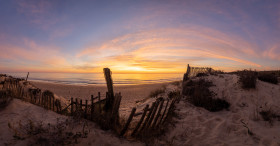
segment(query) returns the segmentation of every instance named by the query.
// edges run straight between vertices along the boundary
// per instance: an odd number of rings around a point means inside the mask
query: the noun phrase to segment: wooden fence
[[[120,136],[125,136],[123,135],[134,137],[142,137],[146,135],[151,135],[156,134],[157,129],[161,128],[161,126],[165,123],[166,119],[170,116],[172,109],[174,109],[174,105],[176,100],[178,100],[177,96],[175,99],[175,97],[171,100],[167,99],[167,100],[162,99],[164,98],[159,98],[154,102],[153,102],[151,107],[148,106],[150,105],[146,105],[146,106],[142,112],[136,113],[136,108],[133,108],[130,115],[125,124],[120,132]],[[141,118],[136,123],[138,124],[131,125],[131,122],[135,116],[141,116]]]
[[[157,129],[162,127],[174,108],[175,101],[179,99],[179,97],[175,97],[171,99],[158,98],[155,102],[153,102],[151,108],[147,104],[142,112],[136,113],[136,108],[133,108],[129,117],[126,121],[124,125],[119,124],[119,110],[121,99],[122,98],[121,93],[116,93],[112,103],[112,93],[106,92],[106,97],[103,99],[101,99],[100,92],[95,97],[91,94],[90,100],[84,100],[76,98],[71,98],[70,102],[67,106],[62,107],[60,100],[55,98],[53,93],[47,90],[43,92],[38,88],[27,88],[28,83],[26,80],[9,77],[3,83],[3,89],[12,91],[13,95],[12,96],[37,105],[56,112],[62,114],[69,116],[77,116],[99,123],[100,126],[107,129],[112,129],[117,132],[121,136],[128,136],[135,137],[142,136],[148,133],[152,133]],[[133,119],[138,116],[142,116],[133,126],[131,123]],[[107,101],[112,104],[109,111],[105,106]]]
[[[61,101],[59,99],[55,99],[54,94],[51,92],[47,90],[43,92],[41,92],[41,89],[33,87],[31,88],[28,87],[29,83],[30,82],[27,82],[23,79],[9,77],[8,76],[2,84],[2,90],[5,90],[11,94],[11,96],[31,103],[59,113],[63,112],[62,111]]]
[[[114,98],[112,105],[111,110],[106,110],[105,106],[108,101],[110,94],[106,91],[106,97],[102,99],[99,91],[98,94],[95,98],[92,94],[89,98],[91,100],[84,100],[76,98],[71,98],[69,105],[66,103],[62,108],[62,104],[61,100],[55,98],[53,93],[47,90],[43,92],[40,89],[30,85],[30,83],[25,80],[11,77],[5,77],[5,81],[1,82],[2,86],[2,90],[8,91],[11,95],[13,97],[20,99],[56,112],[63,115],[72,116],[76,116],[76,118],[83,118],[97,122],[106,129],[115,129],[118,124],[119,114],[119,108],[122,96],[121,97],[121,93],[115,93]]]

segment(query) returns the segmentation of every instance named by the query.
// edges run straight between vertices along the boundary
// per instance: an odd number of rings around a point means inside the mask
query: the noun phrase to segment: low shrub
[[[208,76],[208,74],[204,73],[197,73],[196,77]]]
[[[209,111],[214,112],[229,108],[230,105],[231,104],[226,101],[222,99],[216,98],[218,99],[212,98],[216,95],[211,91],[208,89],[210,88],[208,87],[213,86],[212,82],[206,81],[203,79],[196,81],[189,80],[186,84],[183,85],[185,86],[184,94],[185,95],[189,96],[188,99],[189,102],[198,107],[202,107],[208,110]]]
[[[239,81],[242,85],[242,88],[245,89],[251,89],[251,88],[255,89],[256,87],[257,72],[249,70],[242,70],[244,71],[239,71],[238,73],[239,77]]]
[[[178,90],[174,90],[176,91],[172,91],[168,92],[168,98],[172,99],[173,98],[180,96],[180,91]]]
[[[278,80],[277,76],[271,73],[261,73],[258,75],[258,79],[262,81],[274,84],[278,84]]]
[[[175,81],[171,83],[172,85],[176,86],[180,86],[182,82],[183,81]]]
[[[10,90],[0,90],[0,108],[2,108],[8,105],[12,99],[12,94]]]
[[[157,89],[151,92],[149,96],[150,97],[157,97],[161,94],[165,93],[165,88],[160,88],[158,89]]]
[[[58,120],[57,118],[57,123],[53,125],[51,124],[43,124],[43,122],[42,121],[38,122],[33,122],[35,121],[28,119],[30,120],[19,121],[19,122],[15,124],[9,122],[8,125],[9,129],[13,132],[13,136],[15,140],[23,140],[28,138],[30,141],[29,140],[29,145],[65,145],[74,144],[78,143],[78,139],[82,138],[86,138],[89,132],[86,121],[77,123],[76,121],[72,119],[63,121]],[[78,130],[76,129],[79,128]]]
[[[264,121],[268,121],[272,126],[273,123],[273,119],[278,119],[279,122],[280,118],[280,115],[276,114],[273,110],[269,109],[270,110],[263,110],[259,112],[262,117]]]

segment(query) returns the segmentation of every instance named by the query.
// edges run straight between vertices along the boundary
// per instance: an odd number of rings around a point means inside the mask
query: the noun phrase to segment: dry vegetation
[[[278,80],[277,76],[273,73],[259,73],[258,78],[259,80],[270,83],[274,84],[278,84]]]
[[[245,70],[237,72],[239,76],[239,82],[240,82],[243,89],[255,89],[256,87],[257,72],[255,71],[248,70]]]
[[[167,86],[164,86],[160,88],[155,90],[150,93],[149,97],[157,97],[164,93],[165,93],[166,87]]]
[[[55,124],[45,124],[44,125],[42,121],[36,121],[36,122],[30,119],[22,121],[20,121],[16,123],[8,123],[8,128],[12,131],[14,135],[13,136],[15,140],[23,140],[28,139],[29,141],[29,145],[60,145],[77,144],[79,139],[82,138],[87,138],[88,132],[89,134],[89,130],[87,127],[87,123],[85,120],[69,119],[63,120],[57,119],[57,123]]]
[[[0,108],[3,108],[9,104],[12,99],[12,95],[10,90],[0,90]]]
[[[274,111],[270,109],[266,110],[263,110],[259,112],[262,117],[264,121],[268,121],[272,126],[274,120],[277,119],[279,122],[280,120],[280,115],[278,114]]]
[[[214,112],[229,108],[230,104],[226,101],[222,99],[217,98],[214,98],[215,94],[211,91],[209,89],[210,86],[213,86],[212,82],[206,81],[203,79],[199,79],[198,81],[188,80],[184,85],[184,89],[183,94],[188,96],[188,101],[194,105],[198,107],[202,107],[208,110],[209,111]]]

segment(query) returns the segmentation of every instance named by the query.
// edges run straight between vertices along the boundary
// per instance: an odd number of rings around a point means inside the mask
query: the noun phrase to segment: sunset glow
[[[181,73],[186,71],[186,65],[191,64],[195,66],[205,66],[226,71],[240,70],[247,68],[259,70],[280,70],[280,1],[200,1],[112,1],[106,3],[102,1],[57,1],[35,0],[28,1],[22,0],[0,1],[0,52],[0,70],[4,72],[64,72],[83,73],[102,72],[102,68],[107,67],[117,73]]]

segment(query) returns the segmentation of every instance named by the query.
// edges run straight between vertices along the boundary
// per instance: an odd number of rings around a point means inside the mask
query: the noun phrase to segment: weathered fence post
[[[130,123],[132,120],[136,110],[136,108],[133,108],[129,117],[125,125],[120,134],[120,136],[123,136],[128,128]]]
[[[91,96],[91,120],[93,120],[94,112],[94,99],[92,94]]]
[[[98,96],[99,108],[99,112],[101,115],[102,109],[101,108],[101,104],[100,99],[101,101],[100,96],[100,92],[98,92]]]
[[[85,107],[85,117],[84,115],[85,119],[87,119],[87,110],[88,104],[88,100],[86,100]]]
[[[161,100],[161,103],[157,114],[151,127],[152,128],[154,128],[160,115],[161,111],[163,106],[164,100]]]
[[[52,96],[49,96],[49,108],[51,111],[52,104],[51,106],[51,102]]]
[[[53,103],[52,101],[53,107],[53,111],[55,111],[55,99],[56,98],[52,97],[53,99]]]
[[[28,73],[26,78],[26,82],[28,80],[29,72]]]
[[[73,97],[71,97],[71,116],[73,116]]]
[[[149,107],[149,105],[146,105],[145,109],[144,107],[144,113],[142,115],[140,120],[132,133],[131,136],[134,136],[135,135],[137,131],[140,127],[145,117]]]
[[[82,99],[80,99],[80,107],[79,107],[82,113]]]
[[[158,123],[157,127],[160,126],[161,123],[167,110],[168,105],[169,101],[169,99],[167,99],[167,102],[162,116],[161,117],[160,121]]]
[[[140,132],[145,129],[146,126],[150,118],[156,103],[154,101],[150,109],[149,108],[149,112],[141,128],[139,132]]]
[[[164,123],[168,117],[175,103],[175,99],[174,101],[173,99],[170,105],[167,113],[164,120],[163,120],[162,124],[164,124]]]
[[[111,72],[109,68],[105,68],[103,69],[105,78],[107,84],[108,94],[109,94],[108,98],[106,102],[105,109],[107,110],[111,110],[114,100],[113,84],[112,78],[111,76]]]
[[[78,99],[76,98],[75,102],[76,100],[75,105],[76,103],[75,108],[75,112],[79,111],[78,110]]]
[[[159,104],[159,100],[158,102],[157,100],[153,111],[149,121],[148,122],[147,126],[146,127],[147,130],[151,125],[153,120]]]

